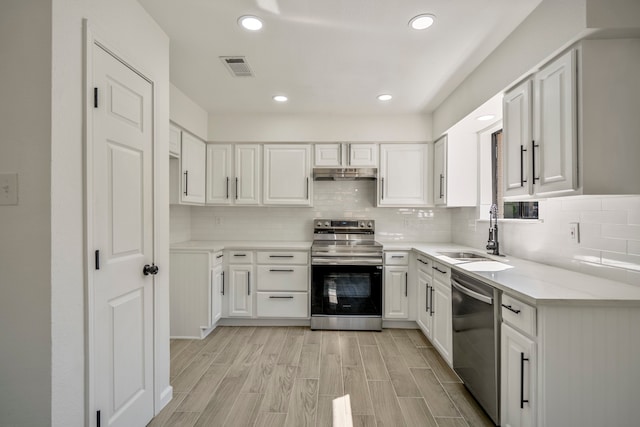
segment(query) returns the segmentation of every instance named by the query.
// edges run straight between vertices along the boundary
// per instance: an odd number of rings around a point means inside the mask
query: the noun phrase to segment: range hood
[[[317,181],[328,180],[340,181],[355,180],[376,180],[377,176],[377,168],[313,168],[313,179]]]

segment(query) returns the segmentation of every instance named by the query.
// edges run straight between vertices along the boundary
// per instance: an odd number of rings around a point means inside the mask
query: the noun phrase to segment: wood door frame
[[[159,154],[156,148],[158,139],[156,118],[157,114],[157,88],[155,83],[147,72],[128,57],[112,47],[119,44],[104,37],[85,18],[83,22],[83,63],[83,100],[83,161],[84,199],[83,203],[84,213],[83,217],[84,249],[84,280],[85,284],[84,295],[85,359],[84,363],[85,383],[85,426],[96,427],[94,384],[95,386],[94,335],[93,319],[95,314],[91,303],[94,298],[94,288],[93,273],[95,266],[93,234],[93,171],[92,167],[93,157],[92,143],[94,126],[92,117],[93,103],[93,70],[94,49],[99,48],[104,50],[137,74],[151,85],[152,151],[152,212],[153,224],[152,249],[154,263],[158,253],[157,242],[158,228],[157,213],[157,165]],[[164,400],[169,401],[172,395],[171,387],[167,396],[162,395],[162,391],[157,390],[157,375],[159,371],[156,361],[158,337],[158,297],[155,288],[155,276],[153,276],[153,321],[152,346],[153,352],[152,361],[153,365],[152,372],[154,415],[158,413]]]

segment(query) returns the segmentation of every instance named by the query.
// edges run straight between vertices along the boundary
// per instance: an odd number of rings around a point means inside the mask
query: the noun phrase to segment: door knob
[[[158,273],[159,269],[155,264],[149,265],[148,264],[143,267],[143,273],[145,276],[150,275],[155,275]]]

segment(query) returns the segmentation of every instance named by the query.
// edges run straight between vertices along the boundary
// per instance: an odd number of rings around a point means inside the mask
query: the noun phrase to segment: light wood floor
[[[313,331],[300,327],[219,327],[203,340],[171,340],[171,383],[174,389],[174,398],[148,426],[167,426],[332,426],[332,399],[350,393],[354,426],[410,426],[431,427],[494,426],[420,331],[416,330],[387,329],[382,332]]]

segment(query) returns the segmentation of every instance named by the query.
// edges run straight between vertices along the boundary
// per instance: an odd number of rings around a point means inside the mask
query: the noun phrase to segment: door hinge
[[[99,409],[96,414],[96,427],[100,427],[101,425],[101,412]]]
[[[100,270],[100,252],[99,250],[95,250],[94,256],[95,262],[95,268],[96,270]]]
[[[94,108],[98,108],[98,88],[96,87],[94,87]]]

